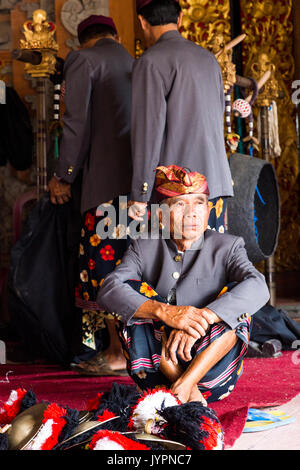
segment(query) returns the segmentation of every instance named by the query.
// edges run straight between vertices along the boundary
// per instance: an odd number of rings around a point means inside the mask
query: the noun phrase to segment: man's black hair
[[[173,0],[153,0],[151,3],[141,8],[138,12],[139,15],[143,16],[151,26],[156,26],[170,24],[176,24],[178,20],[181,10],[179,3]]]
[[[104,25],[96,24],[94,25],[88,26],[78,37],[80,44],[82,44],[92,39],[99,37],[105,37],[111,35],[115,37],[117,37],[117,35],[114,29],[107,25]]]

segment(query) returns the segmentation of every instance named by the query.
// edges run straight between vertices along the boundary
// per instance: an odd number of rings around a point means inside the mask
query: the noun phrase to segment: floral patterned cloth
[[[163,332],[168,337],[172,329],[160,321],[145,319],[137,319],[132,325],[126,326],[118,321],[118,330],[127,364],[128,372],[131,377],[142,390],[151,389],[159,385],[170,386],[170,382],[159,370],[161,355],[161,340]],[[240,323],[236,330],[238,340],[235,346],[213,367],[207,373],[198,384],[199,389],[208,403],[220,400],[228,396],[233,390],[243,370],[243,360],[247,351],[250,337],[251,318]],[[191,354],[193,359],[202,352],[214,341],[231,329],[226,323],[221,322],[211,326],[205,336],[195,342]],[[135,290],[146,297],[160,302],[167,303],[152,287],[145,282],[132,280],[127,283]],[[191,362],[185,362],[178,356],[178,362],[182,370],[186,370]],[[229,288],[225,287],[220,295]]]
[[[121,238],[124,234],[121,226],[117,226],[113,232],[111,238],[107,238],[102,240],[96,231],[97,224],[101,221],[108,227],[111,225],[112,221],[109,217],[102,213],[95,207],[83,214],[83,221],[79,251],[79,281],[75,290],[75,303],[78,308],[82,309],[82,341],[85,346],[95,350],[96,346],[95,333],[102,328],[101,334],[106,335],[104,318],[114,318],[111,314],[100,309],[96,301],[98,290],[104,280],[105,276],[113,270],[120,262],[130,242],[130,238]],[[119,207],[122,207],[122,202],[119,203],[119,197],[114,200],[107,203],[115,206],[117,221],[119,216]]]
[[[225,233],[226,229],[226,225],[225,220],[226,215],[227,203],[226,198],[224,198],[218,197],[220,198],[211,199],[209,202],[211,209],[210,215],[208,223],[208,228],[218,231],[220,233]]]

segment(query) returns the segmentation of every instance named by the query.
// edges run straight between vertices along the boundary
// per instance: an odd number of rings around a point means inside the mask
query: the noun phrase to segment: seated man
[[[168,167],[158,167],[156,177],[156,192],[159,204],[158,213],[162,235],[155,239],[151,237],[133,240],[121,264],[107,276],[98,293],[97,301],[104,310],[114,312],[121,317],[123,346],[129,373],[141,390],[166,385],[183,403],[198,400],[205,404],[224,398],[232,391],[240,375],[250,335],[251,316],[269,300],[269,294],[264,276],[258,272],[248,259],[242,238],[220,233],[207,229],[210,207],[208,203],[209,190],[204,176],[173,165]],[[169,233],[170,237],[163,235]]]

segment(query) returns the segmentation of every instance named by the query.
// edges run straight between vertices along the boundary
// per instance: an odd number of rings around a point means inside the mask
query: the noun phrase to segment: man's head
[[[153,45],[158,39],[159,35],[169,29],[178,29],[181,19],[181,8],[178,0],[136,0],[137,11],[138,17],[142,27],[147,46]]]
[[[160,203],[159,219],[162,224],[170,232],[170,236],[176,241],[180,241],[187,246],[189,246],[201,237],[207,228],[210,211],[208,199],[209,195],[209,191],[206,178],[198,172],[192,172],[174,165],[167,167],[158,167],[156,177],[156,188],[157,198]]]
[[[114,22],[112,18],[101,15],[91,15],[80,23],[77,29],[78,37],[81,47],[89,47],[93,45],[98,39],[105,38],[110,38],[118,40],[118,33]]]

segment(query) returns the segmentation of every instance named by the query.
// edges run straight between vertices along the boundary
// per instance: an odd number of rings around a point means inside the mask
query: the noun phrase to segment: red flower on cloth
[[[114,259],[115,251],[112,247],[111,245],[107,245],[101,249],[100,252],[102,258],[106,261],[112,260]]]
[[[88,263],[88,266],[90,270],[94,270],[96,265],[95,261],[92,259],[90,259]]]
[[[209,391],[205,391],[207,392],[202,392],[203,397],[206,399],[212,395],[213,394]]]
[[[89,213],[87,213],[85,219],[85,225],[89,231],[93,230],[94,229],[95,221],[95,216],[93,216]]]

